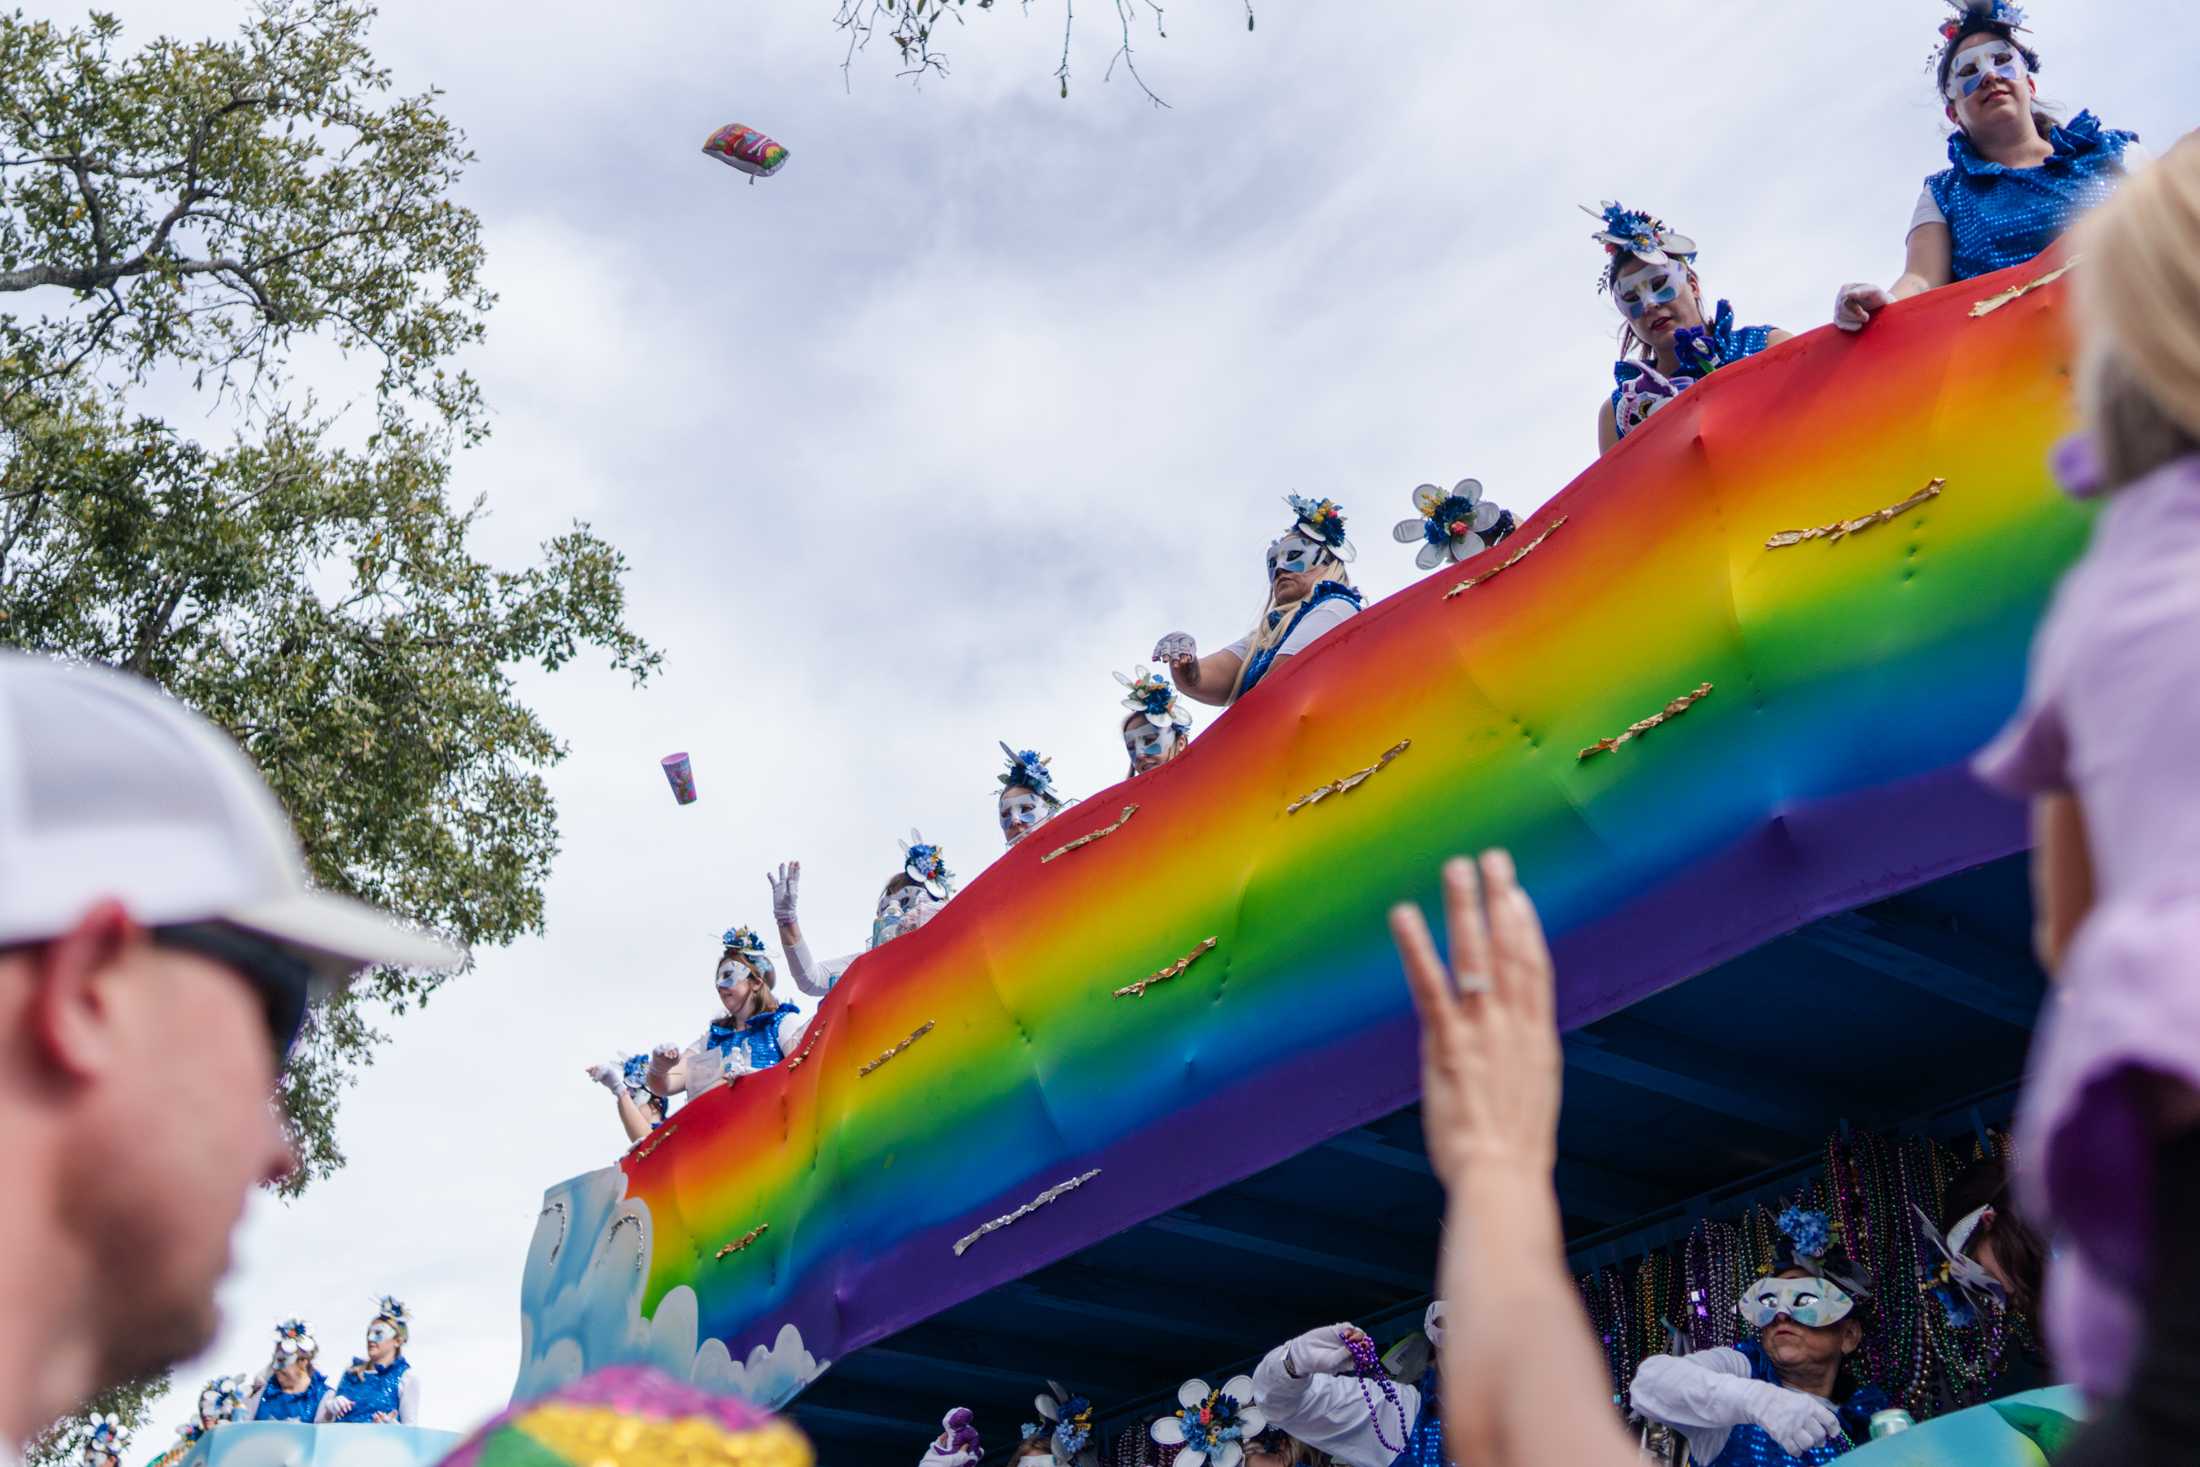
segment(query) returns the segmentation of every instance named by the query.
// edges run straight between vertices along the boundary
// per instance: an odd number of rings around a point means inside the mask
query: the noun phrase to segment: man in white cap
[[[103,1388],[142,1377],[200,1352],[215,1334],[214,1286],[229,1264],[230,1236],[252,1187],[280,1180],[294,1165],[271,1096],[308,1005],[366,966],[453,967],[462,955],[355,902],[312,890],[289,821],[253,766],[219,730],[149,685],[114,673],[0,651],[0,1043],[0,1458]]]

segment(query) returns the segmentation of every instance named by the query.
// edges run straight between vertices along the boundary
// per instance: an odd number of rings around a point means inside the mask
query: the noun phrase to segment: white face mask
[[[1163,729],[1141,720],[1127,727],[1124,733],[1124,744],[1134,766],[1143,761],[1154,761],[1163,758],[1178,736],[1173,728]]]
[[[370,1347],[390,1342],[397,1338],[395,1328],[385,1323],[378,1322],[370,1326],[366,1334],[366,1342]]]
[[[1004,792],[999,799],[1000,824],[1004,834],[1011,844],[1045,821],[1050,813],[1044,801],[1035,793],[1026,789],[1016,788]]]
[[[1293,532],[1272,543],[1267,553],[1267,565],[1271,581],[1281,573],[1306,573],[1317,568],[1329,547]]]
[[[2030,73],[2029,65],[2022,53],[2013,43],[1992,37],[1979,38],[1957,54],[1951,67],[1947,87],[1947,97],[1952,102],[1959,102],[1972,96],[1992,78],[2001,77],[2021,92]]]
[[[1613,285],[1613,295],[1616,303],[1630,320],[1641,320],[1659,307],[1672,304],[1688,286],[1687,268],[1677,263],[1644,267],[1622,275]]]

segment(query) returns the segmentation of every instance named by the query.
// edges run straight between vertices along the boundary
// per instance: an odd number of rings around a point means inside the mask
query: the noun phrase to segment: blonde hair
[[[2200,137],[2187,136],[2151,166],[2134,175],[2074,232],[2071,251],[2084,259],[2078,274],[2079,326],[2083,347],[2079,410],[2101,454],[2107,488],[2127,484],[2178,458],[2200,450]]]
[[[1301,603],[1297,600],[1280,603],[1275,600],[1274,580],[1271,576],[1268,590],[1226,703],[1234,702],[1242,693],[1246,674],[1261,653],[1283,641],[1288,634],[1291,618],[1278,616],[1271,622],[1274,614]],[[1333,549],[1325,547],[1315,565],[1318,574],[1315,585],[1327,580],[1350,585],[1348,571]]]

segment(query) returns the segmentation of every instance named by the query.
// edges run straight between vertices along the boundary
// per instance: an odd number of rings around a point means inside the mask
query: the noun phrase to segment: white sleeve
[[[398,1424],[409,1426],[418,1426],[419,1390],[417,1375],[409,1369],[400,1383],[398,1397]]]
[[[1945,224],[1946,218],[1929,189],[1922,189],[1909,226],[1909,233],[1926,224]]]
[[[799,1048],[801,1039],[816,1017],[816,1012],[799,1013],[782,1022],[779,1034],[779,1044],[783,1060],[793,1056]]]
[[[692,1099],[721,1083],[723,1076],[723,1057],[708,1047],[708,1031],[685,1049],[677,1065],[681,1073],[679,1089]]]
[[[1374,1383],[1318,1372],[1295,1377],[1287,1370],[1289,1344],[1270,1351],[1255,1369],[1256,1395],[1270,1423],[1306,1445],[1333,1457],[1341,1467],[1390,1467],[1399,1450],[1384,1445],[1384,1439],[1403,1444],[1421,1410],[1417,1387],[1395,1383],[1396,1409]],[[1368,1404],[1371,1398],[1383,1426],[1379,1436]]]
[[[258,1409],[265,1390],[264,1380],[252,1390],[239,1407],[236,1420],[249,1423],[257,1420]]]
[[[1634,1413],[1678,1430],[1688,1439],[1690,1454],[1696,1462],[1711,1462],[1724,1450],[1731,1428],[1756,1419],[1747,1407],[1745,1387],[1753,1385],[1749,1362],[1739,1351],[1722,1347],[1681,1356],[1651,1355],[1638,1368],[1629,1387],[1629,1402]]]
[[[2152,163],[2154,159],[2152,152],[2140,140],[2134,139],[2125,144],[2121,154],[2121,160],[2126,174],[2132,174]]]
[[[839,975],[816,963],[804,936],[791,947],[782,944],[790,972],[798,989],[804,994],[814,997],[824,997]]]
[[[1247,636],[1239,639],[1228,646],[1225,650],[1234,654],[1240,659],[1241,663],[1248,657],[1251,645],[1251,637]]]
[[[1356,613],[1359,609],[1342,597],[1326,601],[1310,610],[1278,648],[1278,657],[1293,655],[1303,651],[1314,641]]]

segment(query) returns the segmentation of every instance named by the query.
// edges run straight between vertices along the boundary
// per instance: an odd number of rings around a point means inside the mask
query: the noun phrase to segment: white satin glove
[[[1172,632],[1157,640],[1152,655],[1152,660],[1165,665],[1172,665],[1180,661],[1197,658],[1196,642],[1190,634],[1182,632]]]
[[[658,1060],[670,1062],[678,1061],[683,1051],[677,1044],[666,1043],[657,1045],[653,1051],[653,1057]]]
[[[1799,1457],[1843,1433],[1838,1412],[1817,1397],[1761,1381],[1742,1382],[1750,1388],[1748,1408],[1753,1418],[1787,1454]]]
[[[1871,283],[1850,283],[1842,287],[1837,294],[1833,323],[1839,329],[1851,332],[1861,331],[1876,313],[1893,303],[1892,299],[1884,289]]]
[[[790,925],[796,923],[800,866],[798,861],[780,864],[776,875],[766,873],[772,892],[772,908],[777,923]]]
[[[1290,1342],[1286,1349],[1286,1362],[1289,1372],[1302,1379],[1316,1374],[1351,1375],[1357,1366],[1344,1341],[1345,1332],[1356,1328],[1349,1324],[1342,1323],[1304,1333]]]
[[[624,1073],[623,1066],[613,1065],[591,1065],[587,1067],[586,1072],[589,1078],[616,1094],[622,1090]]]

